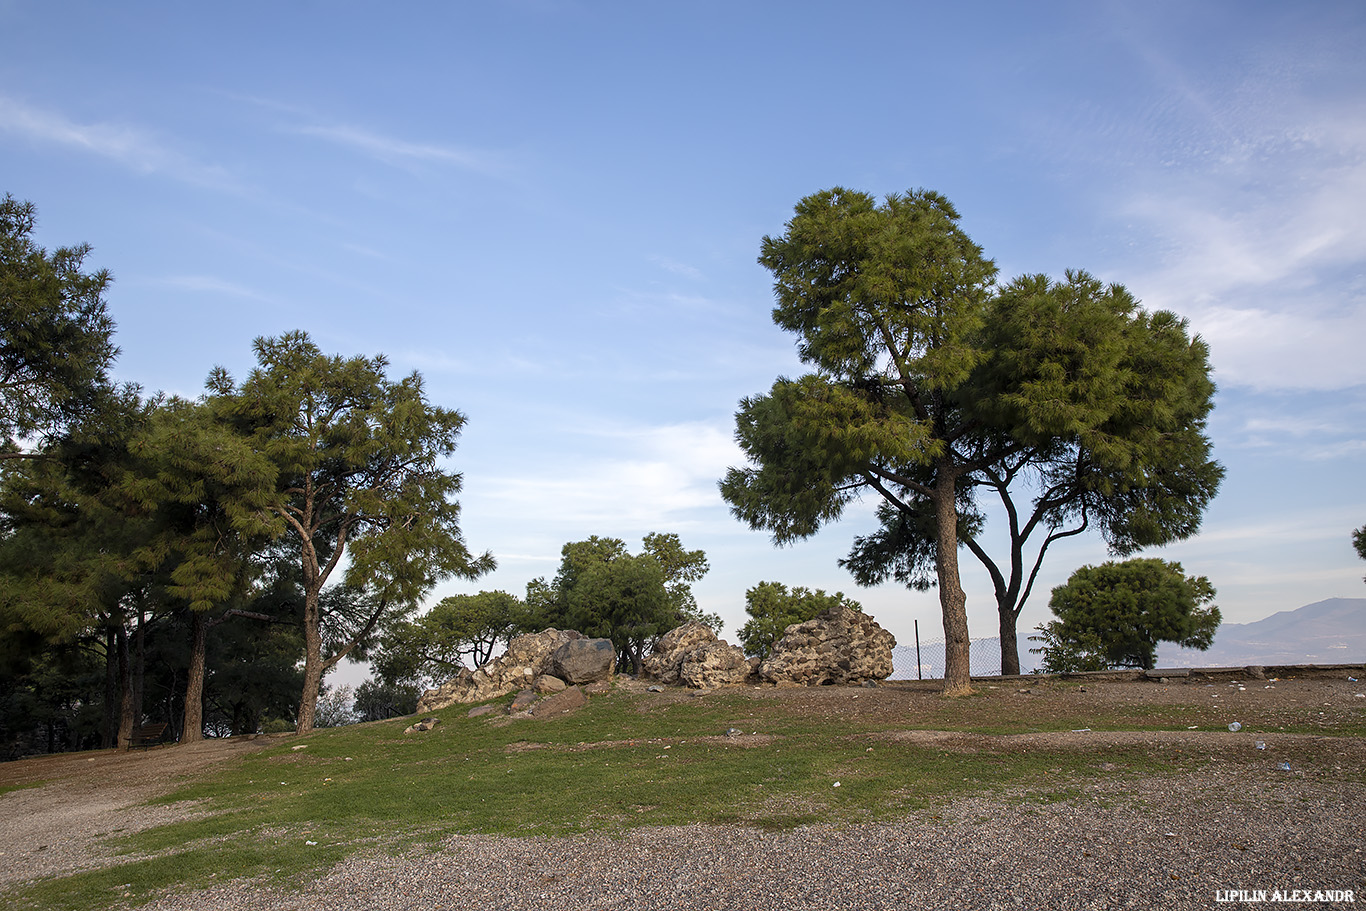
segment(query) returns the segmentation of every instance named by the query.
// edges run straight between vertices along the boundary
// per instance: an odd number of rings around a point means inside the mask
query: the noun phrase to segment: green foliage
[[[322,675],[353,648],[362,647],[387,610],[411,610],[439,580],[452,576],[475,578],[496,566],[490,553],[475,557],[466,547],[458,526],[461,476],[444,468],[466,419],[459,412],[430,405],[417,372],[397,382],[386,378],[386,358],[325,356],[304,332],[294,332],[275,338],[260,338],[255,343],[258,365],[239,387],[221,367],[211,374],[209,403],[253,449],[265,456],[275,468],[276,482],[268,510],[276,526],[298,542],[304,606],[305,674],[298,721],[300,731],[310,730]],[[362,592],[372,611],[362,617],[354,636],[324,656],[322,589],[346,556],[342,579],[350,592]]]
[[[1355,548],[1358,554],[1362,559],[1366,559],[1366,526],[1354,531],[1353,538]]]
[[[118,352],[111,341],[115,325],[106,310],[104,293],[112,279],[107,271],[83,272],[89,245],[60,248],[49,253],[31,241],[37,218],[33,205],[6,195],[0,206],[0,458],[19,454],[22,439],[43,443],[100,410],[111,389],[107,373]]]
[[[490,659],[499,644],[506,644],[526,618],[527,606],[513,595],[500,591],[483,591],[473,595],[465,594],[446,597],[424,615],[414,620],[404,620],[390,625],[372,662],[381,679],[390,684],[405,680],[443,681],[456,673],[468,660],[472,667],[479,667]]]
[[[759,261],[775,275],[775,324],[798,335],[798,355],[816,371],[794,381],[779,377],[768,395],[745,399],[737,416],[737,440],[752,465],[729,470],[719,486],[734,515],[754,528],[767,529],[779,545],[813,534],[864,492],[876,493],[905,515],[922,511],[934,529],[933,554],[947,641],[945,691],[958,692],[969,687],[965,598],[957,571],[957,498],[960,478],[988,464],[955,395],[986,357],[980,339],[996,268],[958,226],[958,213],[942,195],[922,190],[889,197],[880,205],[869,195],[836,188],[800,200],[783,236],[764,238]]]
[[[633,557],[620,539],[593,536],[584,541],[566,543],[563,548],[561,566],[552,583],[534,579],[527,588],[527,621],[533,629],[554,627],[577,630],[585,635],[612,639],[621,666],[640,674],[645,653],[658,637],[689,620],[699,620],[719,629],[720,618],[699,613],[689,586],[709,569],[703,551],[685,551],[677,535],[656,533],[644,536],[644,552]]]
[[[369,722],[413,714],[417,709],[417,704],[422,694],[422,687],[416,683],[403,681],[395,682],[367,679],[356,688],[354,696],[354,714],[359,722]]]
[[[1096,528],[1117,555],[1191,536],[1223,478],[1204,431],[1214,392],[1205,342],[1189,336],[1187,323],[1169,312],[1145,313],[1123,286],[1103,284],[1084,272],[1068,272],[1062,282],[1031,274],[995,288],[995,268],[957,226],[957,212],[939,195],[924,191],[890,197],[880,206],[869,196],[837,188],[802,199],[782,238],[765,238],[760,262],[775,275],[775,323],[799,336],[798,352],[817,372],[794,380],[779,378],[767,395],[742,400],[735,435],[752,465],[730,470],[719,485],[735,516],[784,544],[813,534],[866,492],[881,497],[878,532],[857,538],[844,564],[863,585],[894,579],[919,590],[938,584],[949,644],[949,675],[966,679],[966,619],[955,554],[961,542],[983,564],[991,577],[1001,620],[1004,671],[1019,669],[1013,629],[1052,542]],[[1007,554],[992,554],[978,541],[985,524],[980,494],[1000,500],[1009,538]]]
[[[691,583],[698,581],[709,571],[709,565],[703,550],[685,550],[678,535],[674,533],[648,533],[642,540],[644,553],[654,558],[660,565],[665,577],[666,591],[672,608],[682,620],[696,620],[719,632],[722,625],[719,615],[701,613],[691,589]]]
[[[1044,661],[1046,670],[1069,670],[1068,663],[1079,661],[1094,664],[1098,660],[1108,667],[1154,667],[1158,642],[1169,641],[1188,648],[1209,649],[1221,619],[1219,609],[1211,603],[1216,593],[1206,577],[1185,576],[1180,564],[1149,557],[1080,568],[1062,585],[1053,590],[1050,606],[1058,619],[1044,628]]]
[[[324,685],[318,699],[315,717],[315,725],[320,728],[338,727],[353,724],[358,720],[352,708],[354,688],[348,685],[335,686]]]
[[[842,606],[861,612],[860,603],[846,598],[841,591],[829,596],[820,588],[813,591],[801,586],[789,590],[784,584],[775,582],[761,582],[746,592],[746,612],[750,618],[738,632],[739,642],[747,655],[766,659],[777,641],[781,638],[788,626],[808,621],[828,609]]]
[[[153,518],[153,532],[132,555],[138,568],[146,571],[167,570],[166,591],[199,612],[219,608],[241,592],[256,574],[254,558],[280,530],[267,517],[275,495],[276,467],[244,437],[231,431],[206,405],[173,398],[156,404],[145,427],[129,441],[131,461],[121,478],[120,492],[131,508]]]
[[[1046,673],[1057,674],[1108,670],[1110,666],[1102,652],[1103,647],[1099,637],[1093,630],[1075,630],[1070,636],[1064,633],[1062,623],[1056,619],[1036,627],[1038,635],[1030,636],[1030,641],[1040,643],[1039,647],[1030,649],[1030,653],[1042,655],[1037,670]]]

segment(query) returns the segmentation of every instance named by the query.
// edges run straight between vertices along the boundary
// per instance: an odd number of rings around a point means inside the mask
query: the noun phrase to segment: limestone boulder
[[[892,634],[881,628],[869,615],[841,606],[826,611],[809,621],[789,626],[759,669],[760,678],[770,683],[808,685],[846,684],[885,679],[893,672],[892,650],[896,642]]]
[[[431,712],[454,704],[480,702],[533,686],[538,677],[551,672],[554,651],[567,642],[583,638],[577,631],[547,629],[539,633],[528,634],[512,639],[506,653],[475,670],[463,669],[449,682],[436,689],[426,691],[418,704],[418,712]]]
[[[433,718],[425,718],[411,725],[404,730],[404,735],[430,731],[440,724],[441,719],[432,717]]]
[[[566,642],[556,648],[553,654],[552,674],[572,685],[591,683],[609,678],[615,670],[616,654],[611,640],[602,638],[592,639],[583,638]]]
[[[562,691],[569,685],[561,678],[547,674],[537,677],[534,683],[534,689],[538,694],[547,695]]]
[[[699,646],[718,642],[715,632],[702,623],[693,621],[668,632],[657,641],[650,655],[646,656],[643,662],[643,669],[646,675],[670,684],[679,682],[683,663],[688,653]]]
[[[560,692],[542,699],[530,707],[530,714],[537,719],[545,719],[573,712],[587,703],[587,696],[579,686],[571,686]]]
[[[751,666],[742,649],[722,641],[715,641],[697,646],[685,655],[679,669],[679,679],[691,688],[708,688],[743,683],[751,675]]]

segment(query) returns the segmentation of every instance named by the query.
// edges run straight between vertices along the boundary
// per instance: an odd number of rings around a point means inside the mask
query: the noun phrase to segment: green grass
[[[0,895],[9,907],[82,910],[147,901],[163,890],[193,888],[242,877],[294,883],[362,849],[402,850],[456,833],[557,836],[590,831],[619,831],[640,825],[735,824],[779,830],[812,823],[841,824],[887,819],[922,811],[962,793],[1011,791],[1041,803],[1069,799],[1082,780],[1176,773],[1178,761],[1141,750],[1015,752],[990,747],[968,752],[889,741],[881,731],[912,728],[1005,734],[1035,731],[1184,729],[1149,707],[1110,707],[1105,715],[1051,717],[1045,699],[964,698],[922,700],[921,716],[897,720],[840,708],[815,713],[800,702],[725,694],[668,703],[619,692],[594,699],[577,713],[557,720],[504,723],[466,717],[466,705],[436,713],[444,722],[429,733],[404,736],[405,720],[321,731],[256,753],[166,795],[160,802],[197,801],[203,814],[132,835],[117,844],[125,859],[103,869],[52,879]],[[767,736],[747,747],[721,736],[730,727]]]
[[[15,791],[31,788],[40,787],[48,782],[46,779],[37,780],[11,784],[0,784],[0,796]]]

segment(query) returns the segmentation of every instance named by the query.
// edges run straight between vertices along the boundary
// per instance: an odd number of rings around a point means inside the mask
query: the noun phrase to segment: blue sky
[[[0,1],[0,190],[37,204],[42,244],[92,243],[92,265],[111,269],[121,379],[193,397],[214,364],[245,375],[254,337],[303,328],[329,353],[389,355],[395,374],[422,371],[432,400],[469,416],[458,457],[467,543],[498,556],[500,569],[477,583],[444,585],[435,595],[497,587],[520,594],[530,578],[553,575],[562,543],[596,534],[626,539],[667,530],[707,552],[713,569],[695,590],[735,635],[746,589],[765,579],[850,593],[905,643],[917,618],[924,637],[940,634],[936,594],[860,588],[835,564],[855,535],[872,529],[872,502],[809,541],[781,550],[730,517],[715,481],[742,458],[731,437],[737,401],[801,370],[791,338],[771,324],[771,278],[755,261],[763,234],[779,234],[799,198],[836,184],[880,194],[927,186],[948,196],[1003,275],[1081,268],[1125,285],[1151,309],[1174,309],[1210,342],[1220,392],[1209,429],[1228,476],[1199,537],[1159,553],[1212,580],[1227,622],[1246,622],[1327,597],[1366,595],[1350,536],[1366,514],[1366,5],[1344,3],[599,3],[589,2],[194,4]],[[1107,558],[1098,538],[1055,550],[1020,628],[1046,620],[1047,591],[1082,564]],[[972,635],[995,635],[991,588],[963,553]]]

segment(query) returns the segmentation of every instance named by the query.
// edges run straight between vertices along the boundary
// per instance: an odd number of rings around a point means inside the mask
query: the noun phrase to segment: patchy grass
[[[0,796],[15,791],[31,788],[40,787],[47,783],[46,778],[37,780],[13,783],[0,784]]]
[[[160,802],[193,801],[211,813],[131,835],[118,844],[124,859],[106,868],[44,881],[1,895],[9,907],[80,910],[143,902],[166,890],[203,887],[227,879],[297,882],[362,849],[400,850],[456,833],[559,836],[582,832],[692,823],[733,824],[780,830],[813,823],[840,824],[897,818],[966,793],[1008,792],[1038,806],[1074,798],[1086,781],[1178,773],[1196,757],[1129,748],[1095,751],[1046,748],[1011,750],[984,745],[952,749],[926,742],[908,743],[877,734],[915,728],[991,735],[1075,730],[1216,730],[1223,726],[1211,710],[1149,705],[1104,705],[1088,711],[1069,700],[1061,718],[1046,694],[1000,694],[921,701],[909,716],[897,715],[872,692],[774,698],[722,691],[700,699],[663,699],[618,690],[559,720],[509,722],[492,717],[469,719],[466,705],[436,713],[443,723],[427,734],[403,736],[408,719],[322,731],[248,756],[167,794]]]

